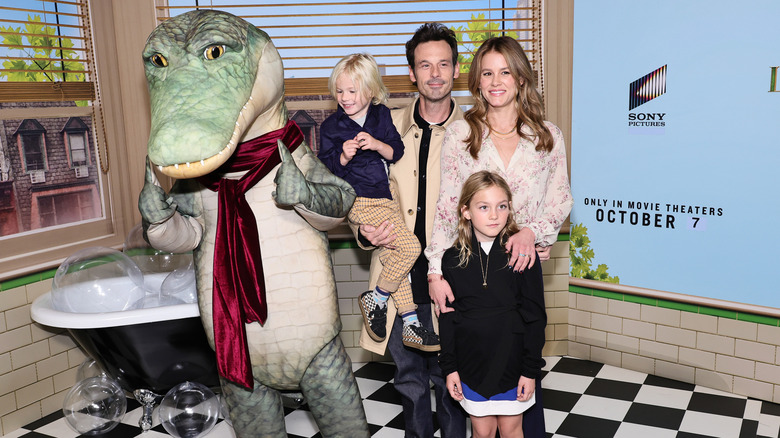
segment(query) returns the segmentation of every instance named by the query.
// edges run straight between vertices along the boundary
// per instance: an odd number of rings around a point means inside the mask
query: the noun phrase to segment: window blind
[[[88,0],[31,0],[10,2],[0,6],[0,87],[0,103],[41,102],[60,102],[65,106],[87,106],[97,126],[96,132],[105,138],[105,129],[99,103],[99,90],[96,78]],[[107,150],[103,147],[99,155],[101,168],[104,173],[108,171]],[[85,111],[75,111],[82,116]]]
[[[86,0],[78,1],[52,0],[35,1],[7,3],[21,5],[25,7],[0,6],[0,36],[2,40],[0,47],[0,79],[0,102],[54,101],[65,100],[95,100],[93,61]]]
[[[453,29],[461,42],[459,50],[462,71],[467,71],[472,57],[481,42],[491,36],[510,35],[522,44],[539,77],[540,91],[543,91],[541,52],[541,0],[366,0],[352,1],[322,0],[282,3],[262,3],[238,0],[156,0],[158,23],[177,15],[196,9],[219,9],[240,16],[269,34],[284,60],[286,95],[307,95],[328,94],[327,79],[333,67],[343,56],[358,52],[369,52],[377,59],[385,83],[392,92],[413,92],[417,89],[410,83],[404,45],[420,25],[430,21],[437,21]],[[455,82],[455,90],[467,90],[466,74]]]

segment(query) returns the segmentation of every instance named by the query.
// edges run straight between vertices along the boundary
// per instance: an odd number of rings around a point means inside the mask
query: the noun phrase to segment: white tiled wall
[[[568,355],[612,365],[770,401],[780,404],[780,328],[767,325],[733,319],[579,294],[570,294]]]
[[[66,392],[75,384],[77,367],[87,358],[66,332],[33,324],[30,318],[30,306],[33,300],[50,289],[51,279],[7,290],[0,292],[0,427],[0,433],[7,434],[30,422],[61,409]]]

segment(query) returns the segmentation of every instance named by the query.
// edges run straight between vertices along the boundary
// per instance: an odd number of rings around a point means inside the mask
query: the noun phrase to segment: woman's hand
[[[515,272],[522,271],[527,268],[531,268],[534,264],[535,260],[535,245],[534,247],[535,237],[534,232],[530,229],[526,227],[521,229],[520,231],[509,238],[506,244],[506,252],[511,254],[508,264]]]
[[[446,386],[451,396],[454,400],[459,401],[463,399],[462,388],[461,383],[458,372],[454,372],[447,375],[446,380]]]
[[[524,376],[521,376],[518,383],[517,396],[517,401],[528,401],[533,394],[535,390],[535,380]],[[448,377],[447,383],[449,389],[449,375]]]
[[[434,304],[434,309],[438,317],[442,313],[446,313],[454,311],[454,308],[447,306],[447,300],[451,303],[455,300],[449,283],[439,274],[428,274],[428,278],[429,294]]]
[[[359,230],[361,235],[367,239],[374,247],[384,247],[393,250],[397,248],[391,243],[397,238],[397,234],[393,233],[393,224],[386,220],[377,227],[367,224],[361,224]]]

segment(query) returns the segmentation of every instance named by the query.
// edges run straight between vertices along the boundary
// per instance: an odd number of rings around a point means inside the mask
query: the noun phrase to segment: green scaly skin
[[[195,163],[218,154],[230,140],[243,104],[249,100],[263,49],[270,41],[266,34],[245,22],[240,23],[231,15],[203,11],[198,13],[184,14],[161,24],[150,36],[143,53],[148,87],[151,99],[151,127],[148,154],[154,165],[165,166],[189,162]],[[206,48],[217,45],[224,46],[224,55],[210,61],[204,55]],[[153,61],[156,55],[164,57],[168,66],[162,67]]]
[[[145,184],[139,197],[139,207],[146,227],[163,226],[181,218],[192,218],[185,226],[204,229],[191,235],[204,237],[191,246],[196,255],[199,298],[207,334],[212,335],[210,299],[210,265],[213,261],[213,241],[207,242],[215,225],[205,206],[206,190],[193,179],[217,168],[233,151],[234,145],[282,127],[287,120],[287,111],[284,105],[281,62],[268,36],[243,20],[221,11],[203,10],[186,13],[164,22],[150,36],[143,54],[151,101],[152,125],[148,147],[148,160]],[[247,325],[255,382],[255,391],[249,391],[224,379],[222,385],[237,437],[285,437],[280,389],[289,390],[292,382],[305,395],[324,437],[369,437],[368,427],[349,359],[337,334],[340,327],[337,310],[333,315],[329,338],[324,338],[323,347],[300,369],[291,369],[286,357],[300,356],[299,351],[276,352],[267,359],[262,354],[263,343],[253,343],[252,335],[259,336],[269,327],[255,323]],[[302,207],[312,213],[331,218],[344,218],[356,196],[349,184],[331,174],[306,145],[293,156],[280,144],[282,163],[273,178],[276,187],[271,195],[280,210]],[[157,184],[151,166],[179,179],[169,195]],[[309,246],[328,261],[326,240],[321,233]],[[297,323],[305,325],[309,321],[294,321],[288,329],[275,327],[283,333],[298,333]],[[332,278],[332,266],[312,266],[312,271],[325,271]],[[332,292],[333,309],[337,309],[334,286]],[[155,238],[159,246],[165,246],[165,239]],[[207,60],[209,52],[221,55]],[[266,369],[256,361],[274,366]],[[301,303],[302,312],[312,310]],[[276,278],[266,269],[266,278]],[[306,344],[318,339],[303,338]],[[281,366],[273,361],[281,356]],[[314,277],[304,272],[309,281]]]

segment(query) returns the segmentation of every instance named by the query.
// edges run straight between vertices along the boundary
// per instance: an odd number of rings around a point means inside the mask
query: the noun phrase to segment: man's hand
[[[384,221],[377,227],[366,224],[361,224],[359,230],[361,235],[367,239],[375,247],[384,247],[393,250],[397,248],[391,243],[398,237],[393,231],[394,226],[389,221]]]
[[[540,261],[546,261],[550,259],[551,253],[551,246],[544,246],[536,245],[536,251],[539,256]]]
[[[434,303],[434,307],[437,317],[442,313],[446,313],[454,311],[454,308],[447,306],[447,300],[451,303],[455,300],[450,286],[446,280],[439,274],[428,274],[429,295]]]
[[[522,271],[527,268],[531,268],[534,264],[535,260],[535,248],[534,244],[535,238],[534,232],[528,228],[523,228],[517,233],[511,236],[506,243],[506,251],[511,254],[508,264],[516,272]]]

